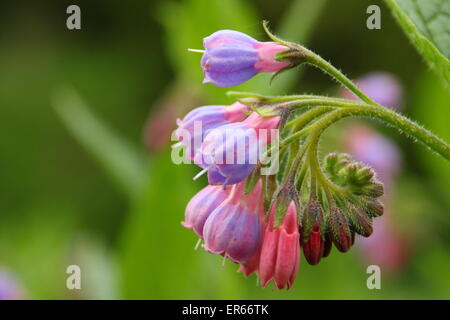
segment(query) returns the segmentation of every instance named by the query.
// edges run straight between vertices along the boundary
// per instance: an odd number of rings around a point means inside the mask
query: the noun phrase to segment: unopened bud
[[[378,217],[382,215],[383,215],[384,209],[383,203],[380,201],[376,199],[370,198],[365,198],[366,202],[364,206],[365,211],[372,217]]]
[[[310,265],[315,265],[319,263],[323,255],[324,249],[324,241],[325,239],[323,235],[324,234],[325,226],[323,215],[323,210],[320,204],[317,199],[313,198],[309,202],[305,208],[302,220],[302,245],[304,254],[307,261]]]
[[[381,197],[384,193],[384,185],[380,182],[373,182],[369,184],[364,186],[359,190],[354,193],[357,194],[367,196],[372,198],[376,198]]]
[[[306,240],[302,237],[302,244],[304,255],[307,261],[310,265],[314,265],[318,264],[323,256],[324,252],[324,239],[321,234],[319,226],[319,222],[315,221],[312,229],[308,235],[308,239]]]
[[[375,173],[373,169],[358,162],[351,162],[340,170],[338,173],[344,183],[350,185],[359,186],[363,186],[371,183]]]
[[[359,208],[356,211],[356,217],[358,222],[358,226],[356,227],[355,225],[355,231],[359,234],[364,237],[369,237],[373,232],[373,226],[371,217],[363,210]]]
[[[303,233],[304,237],[304,241],[309,241],[309,236],[316,222],[319,230],[318,232],[323,231],[324,227],[323,210],[319,202],[315,199],[311,199],[305,208],[302,219]]]
[[[349,154],[341,153],[329,153],[325,158],[324,163],[324,167],[327,172],[330,176],[331,179],[334,180],[338,179],[338,172],[347,165],[349,164],[352,158]]]
[[[363,209],[350,204],[348,204],[348,216],[351,223],[352,229],[357,233],[365,237],[369,237],[373,232],[372,219]]]
[[[360,184],[365,184],[369,182],[374,178],[375,174],[374,170],[371,168],[367,166],[360,166],[356,172],[355,176],[357,180]]]
[[[331,234],[332,240],[337,249],[342,252],[345,252],[349,250],[352,244],[352,236],[351,234],[348,220],[340,208],[334,207],[330,211],[330,224]]]

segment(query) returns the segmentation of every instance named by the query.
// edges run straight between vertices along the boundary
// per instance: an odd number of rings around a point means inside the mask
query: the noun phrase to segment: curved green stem
[[[331,64],[317,54],[310,50],[298,44],[292,43],[291,46],[297,49],[304,58],[306,62],[322,70],[330,75],[340,83],[346,87],[350,90],[363,101],[369,104],[374,105],[378,104],[365,94],[347,77],[339,70]]]
[[[275,109],[287,109],[305,107],[312,107],[319,106],[334,107],[341,108],[357,106],[364,106],[360,102],[352,100],[337,99],[325,97],[310,99],[306,99],[294,100],[278,104],[273,107]]]
[[[332,193],[346,193],[348,191],[336,185],[327,178],[323,172],[320,165],[318,158],[318,144],[321,132],[316,132],[310,136],[309,141],[308,158],[310,166],[311,174],[315,176],[326,195],[327,200],[330,205],[330,207],[333,202],[333,198]]]
[[[297,100],[318,99],[325,101],[332,101],[348,103],[358,103],[358,101],[341,98],[316,95],[303,94],[299,95],[292,95],[270,96],[251,92],[233,91],[228,91],[226,96],[242,101],[240,102],[258,103],[267,104],[274,103],[289,102]]]
[[[312,125],[309,131],[317,129],[319,133],[323,132],[329,126],[343,118],[354,116],[363,116],[371,118],[375,118],[393,126],[410,137],[418,141],[419,141],[433,151],[450,161],[450,146],[443,140],[428,130],[411,120],[389,109],[379,106],[365,106],[361,107],[351,107],[337,110],[327,115],[320,119]]]

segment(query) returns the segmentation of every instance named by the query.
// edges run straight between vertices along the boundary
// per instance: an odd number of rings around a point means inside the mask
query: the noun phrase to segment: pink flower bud
[[[265,230],[263,244],[262,243],[259,271],[262,286],[266,287],[269,282],[273,279],[278,289],[290,288],[295,279],[299,264],[300,254],[300,245],[296,210],[294,202],[291,202],[279,227],[274,227],[275,219],[275,206],[272,207],[267,225]]]
[[[323,230],[325,225],[323,215],[323,210],[321,206],[315,198],[310,200],[306,207],[304,211],[302,220],[301,241],[303,249],[304,254],[307,261],[311,265],[315,265],[319,263],[324,254],[324,238],[321,232],[321,227]]]
[[[322,237],[319,227],[319,225],[316,220],[310,234],[308,240],[302,242],[303,250],[305,257],[307,261],[310,265],[315,265],[319,263],[321,259],[324,255],[324,245],[325,241]]]

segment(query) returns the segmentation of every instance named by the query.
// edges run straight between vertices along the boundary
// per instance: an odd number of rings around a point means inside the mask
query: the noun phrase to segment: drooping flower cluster
[[[320,135],[339,113],[332,106],[339,107],[341,103],[348,107],[357,106],[355,101],[314,96],[266,97],[255,94],[244,94],[231,106],[206,106],[195,109],[178,122],[177,138],[186,148],[186,157],[208,173],[208,185],[193,197],[187,206],[183,226],[194,231],[203,242],[203,248],[208,252],[221,255],[240,265],[239,270],[246,276],[257,272],[262,286],[266,287],[272,280],[277,289],[290,288],[296,278],[302,250],[308,264],[315,265],[330,254],[333,244],[339,252],[346,252],[353,246],[356,234],[367,237],[373,233],[372,219],[383,214],[383,205],[378,199],[384,192],[383,184],[378,180],[374,171],[366,165],[353,159],[350,155],[333,153],[326,156],[322,162],[318,160],[317,147]],[[206,81],[221,87],[237,85],[248,80],[259,72],[278,72],[302,63],[306,51],[294,44],[281,41],[269,34],[277,42],[260,42],[240,32],[225,30],[219,31],[204,39],[205,50],[201,62]],[[279,136],[283,137],[278,151],[283,163],[281,170],[267,174],[263,173],[263,157],[275,145],[270,130],[281,130]],[[300,113],[293,110],[298,107],[306,107]],[[319,105],[323,109],[313,109]]]
[[[290,287],[295,279],[300,259],[300,249],[299,234],[296,208],[293,202],[288,207],[280,224],[276,226],[274,206],[267,218],[264,213],[262,180],[259,180],[250,193],[245,193],[246,182],[242,182],[224,190],[222,187],[209,185],[203,189],[191,199],[186,209],[185,220],[182,225],[194,231],[204,242],[203,248],[210,253],[221,255],[240,265],[240,271],[247,275],[256,272],[260,275],[261,284],[264,288],[272,279],[279,289]]]

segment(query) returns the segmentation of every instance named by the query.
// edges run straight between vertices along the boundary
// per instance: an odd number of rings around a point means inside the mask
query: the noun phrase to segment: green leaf
[[[145,158],[138,148],[126,141],[94,115],[86,105],[85,105],[76,91],[70,88],[61,88],[56,90],[52,98],[53,105],[64,124],[72,135],[96,158],[130,198],[133,198],[140,189],[143,184],[145,176]]]
[[[393,14],[413,44],[424,58],[432,70],[442,78],[447,86],[450,84],[450,62],[448,58],[450,57],[450,33],[449,29],[450,23],[450,2],[447,0],[386,0],[386,2],[391,9]]]

